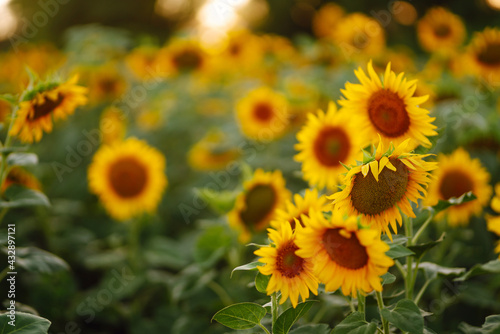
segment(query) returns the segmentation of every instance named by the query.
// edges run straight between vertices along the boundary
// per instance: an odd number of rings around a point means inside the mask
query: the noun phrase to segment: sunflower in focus
[[[492,209],[496,214],[496,216],[492,216],[488,215],[486,218],[487,222],[487,227],[489,231],[494,232],[498,236],[500,236],[500,183],[497,183],[495,187],[495,195],[492,199],[490,204]],[[495,253],[499,253],[499,260],[500,258],[500,241],[497,241],[497,244],[495,248]]]
[[[317,114],[309,113],[307,122],[296,136],[299,142],[294,148],[300,152],[295,156],[295,160],[302,163],[301,167],[304,180],[308,181],[311,186],[316,186],[320,188],[326,187],[331,190],[335,189],[340,180],[342,174],[345,170],[341,163],[352,164],[362,156],[361,149],[368,144],[368,138],[359,134],[357,128],[353,126],[350,115],[342,111],[337,111],[335,103],[331,102],[326,114],[320,110]]]
[[[361,215],[361,222],[366,225],[374,227],[380,231],[386,233],[392,240],[392,235],[388,225],[392,226],[392,232],[397,233],[397,221],[401,227],[402,221],[400,209],[406,216],[416,218],[410,202],[417,203],[418,199],[424,198],[426,192],[425,188],[430,180],[430,171],[437,167],[436,163],[423,160],[427,155],[409,153],[409,139],[395,148],[391,145],[390,149],[385,151],[381,140],[372,158],[360,165],[350,167],[344,179],[345,186],[342,191],[335,193],[328,198],[333,200],[336,209],[351,216]]]
[[[12,185],[19,185],[34,190],[41,191],[41,185],[37,178],[31,173],[19,166],[14,166],[9,170],[2,186],[1,192],[4,193],[6,189]]]
[[[239,240],[243,243],[250,241],[252,233],[261,231],[268,227],[270,222],[276,218],[278,209],[284,209],[286,201],[291,197],[291,193],[285,188],[285,180],[280,171],[269,172],[265,172],[261,169],[257,169],[254,174],[252,179],[243,183],[243,192],[239,194],[236,200],[234,208],[228,214],[228,219],[230,226],[240,233]]]
[[[101,115],[100,120],[99,127],[102,135],[101,140],[102,144],[106,145],[110,145],[116,142],[122,141],[125,137],[127,127],[126,122],[126,117],[122,110],[114,106],[110,106],[103,111]]]
[[[157,58],[158,48],[153,46],[141,46],[131,51],[125,58],[125,62],[130,70],[134,75],[137,78],[141,80],[147,80],[156,77],[160,76],[155,67],[155,62]]]
[[[336,29],[332,31],[333,39],[338,45],[344,56],[348,60],[356,60],[356,59],[376,56],[382,53],[385,48],[385,32],[378,22],[378,21],[361,13],[352,13],[342,18],[338,23],[338,27],[343,27],[340,29]]]
[[[188,153],[188,162],[191,168],[201,171],[211,171],[222,170],[231,162],[235,161],[240,155],[237,149],[230,147],[226,144],[226,139],[223,133],[219,131],[214,132],[210,132],[190,149]]]
[[[416,80],[407,81],[403,73],[396,75],[388,63],[382,82],[374,70],[370,60],[367,66],[369,78],[361,68],[354,72],[361,83],[357,84],[347,83],[341,92],[346,97],[338,102],[352,118],[357,129],[365,129],[367,137],[375,139],[378,133],[381,136],[384,146],[388,146],[391,141],[397,146],[408,138],[412,138],[411,148],[415,148],[419,144],[430,148],[431,144],[427,136],[437,136],[436,126],[431,123],[435,118],[428,117],[429,111],[418,106],[427,100],[427,96],[415,97]]]
[[[439,200],[448,200],[451,198],[457,198],[466,193],[471,191],[478,199],[458,205],[452,206],[441,212],[436,217],[438,218],[446,216],[448,223],[452,226],[467,225],[471,216],[480,214],[483,208],[489,201],[492,191],[491,187],[489,184],[490,176],[478,159],[471,159],[468,153],[463,148],[459,148],[449,155],[440,154],[438,157],[439,168],[433,172],[433,181],[429,184],[428,191],[428,196],[424,203],[431,206],[437,204]]]
[[[143,213],[153,213],[162,197],[162,193],[167,185],[167,180],[164,173],[166,161],[163,155],[157,150],[149,146],[143,141],[133,138],[129,138],[122,142],[116,142],[112,145],[102,146],[94,156],[88,171],[89,189],[97,195],[109,214],[115,219],[123,221]]]
[[[183,74],[201,73],[209,67],[208,62],[209,59],[207,54],[200,44],[198,40],[192,39],[173,39],[167,46],[159,50],[156,62],[159,73],[163,76],[167,76]]]
[[[500,80],[500,29],[496,28],[487,28],[483,31],[475,34],[468,47],[466,58],[467,64],[469,69],[472,73],[485,79],[490,83],[498,83]]]
[[[394,263],[385,253],[389,250],[389,246],[379,239],[379,231],[363,227],[359,227],[355,216],[344,218],[339,212],[334,210],[331,218],[326,219],[322,212],[312,211],[309,217],[303,219],[305,227],[297,233],[296,244],[300,249],[294,253],[302,258],[313,260],[315,274],[321,282],[325,284],[325,291],[330,292],[335,291],[340,288],[345,296],[356,296],[357,290],[368,293],[374,290],[382,292],[381,275],[385,274]]]
[[[285,133],[288,128],[289,121],[288,102],[284,96],[267,87],[260,87],[249,92],[246,96],[239,100],[236,107],[237,119],[241,130],[245,136],[251,139],[259,141],[270,141],[279,138]]]
[[[57,83],[43,84],[26,94],[19,106],[14,122],[10,131],[10,135],[16,136],[23,142],[28,143],[37,142],[41,140],[43,132],[50,133],[53,127],[52,121],[63,119],[72,114],[76,108],[87,103],[87,88],[77,85],[77,75],[66,82],[62,83]]]
[[[311,189],[306,189],[304,196],[297,194],[293,195],[294,203],[288,200],[283,210],[277,210],[276,219],[270,222],[272,227],[279,230],[282,222],[287,221],[290,225],[293,231],[295,231],[296,223],[299,222],[303,227],[302,218],[304,216],[308,216],[311,210],[315,210],[321,212],[330,210],[330,206],[326,203],[327,201],[326,196],[323,195],[319,196],[317,189],[309,190]]]
[[[466,34],[465,27],[460,17],[441,7],[435,7],[428,10],[423,18],[419,20],[417,27],[418,39],[422,48],[429,52],[437,52],[447,54],[457,49],[463,42]]]
[[[318,284],[317,279],[313,273],[313,260],[304,258],[296,254],[298,248],[295,243],[296,235],[299,231],[292,231],[290,224],[283,222],[278,230],[268,229],[269,233],[269,238],[274,245],[262,247],[253,253],[261,257],[258,261],[266,265],[257,267],[261,274],[266,275],[271,275],[266,291],[269,296],[275,292],[281,292],[280,304],[282,304],[289,298],[294,308],[298,305],[299,295],[304,302],[309,296],[309,290],[317,296]]]
[[[316,37],[321,38],[327,38],[331,36],[333,32],[338,28],[337,26],[340,20],[344,15],[344,11],[342,7],[336,4],[332,3],[327,3],[320,8],[315,14],[313,18],[312,25],[312,29]]]

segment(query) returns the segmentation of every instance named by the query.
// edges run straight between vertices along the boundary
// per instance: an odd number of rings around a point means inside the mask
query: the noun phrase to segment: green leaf
[[[50,203],[47,197],[42,192],[24,187],[16,185],[10,185],[5,192],[5,196],[9,201],[0,201],[0,208],[13,208],[31,206],[50,206]]]
[[[328,334],[331,332],[331,328],[326,324],[306,324],[308,325],[301,326],[290,331],[289,333],[292,334],[312,334],[310,333],[319,334]]]
[[[255,286],[258,291],[262,293],[266,293],[267,286],[269,282],[271,276],[269,275],[264,275],[259,272],[258,272],[255,279]]]
[[[381,236],[381,240],[387,243],[388,244],[393,244],[402,245],[406,243],[408,239],[406,236],[400,235],[392,235],[392,242],[387,235],[388,234],[385,234]]]
[[[465,268],[455,268],[443,267],[433,263],[429,262],[423,262],[419,264],[419,269],[424,271],[426,278],[431,280],[436,279],[438,275],[444,277],[455,277],[460,275],[465,272]]]
[[[496,334],[500,333],[500,315],[491,315],[485,318],[485,322],[481,328],[472,326],[465,323],[461,323],[458,328],[462,331],[467,334]]]
[[[231,273],[231,278],[234,271],[253,271],[258,270],[257,267],[260,266],[264,265],[264,263],[257,261],[240,266],[239,266],[233,269]]]
[[[197,241],[195,250],[194,254],[195,258],[198,262],[208,261],[211,257],[213,261],[217,261],[221,256],[223,256],[226,250],[230,245],[232,241],[232,237],[228,233],[224,226],[217,225],[207,228]]]
[[[195,189],[195,191],[202,200],[206,202],[213,211],[221,215],[228,213],[234,206],[235,201],[237,193],[233,191],[221,191],[219,192],[209,188],[201,188],[199,189]]]
[[[25,166],[34,165],[38,164],[38,156],[34,153],[12,153],[8,155],[7,160],[8,165],[15,166]]]
[[[316,301],[307,301],[299,304],[295,308],[291,307],[282,313],[276,320],[273,326],[273,334],[287,334],[295,322],[306,313],[308,312],[311,307]]]
[[[16,247],[16,265],[21,267],[30,272],[47,273],[51,273],[64,270],[69,270],[69,266],[64,260],[57,256],[44,250],[34,247]]]
[[[413,252],[409,249],[399,244],[389,244],[390,248],[385,254],[393,259],[414,255],[414,252]]]
[[[18,98],[15,96],[11,94],[0,94],[0,100],[7,102],[12,105],[16,105],[18,102]]]
[[[246,303],[233,304],[223,309],[218,312],[213,316],[212,321],[215,320],[225,326],[234,329],[249,329],[254,327],[259,324],[261,320],[266,314],[266,309],[258,304],[246,302]]]
[[[16,333],[17,334],[43,334],[47,333],[51,323],[50,321],[46,319],[32,314],[21,312],[16,311],[15,320],[15,327],[8,323],[12,321],[9,317],[9,313],[5,313],[0,315],[0,334]]]
[[[359,312],[354,312],[348,316],[340,323],[333,328],[332,334],[374,334],[377,330],[377,326],[373,323],[369,323],[364,320],[364,314]]]
[[[447,200],[439,200],[437,204],[432,207],[432,210],[433,208],[435,214],[439,213],[439,212],[444,210],[451,206],[458,205],[474,200],[477,198],[472,192],[468,192],[457,198],[453,197]]]
[[[455,279],[455,281],[464,281],[474,276],[485,274],[496,273],[500,273],[500,259],[496,259],[491,261],[484,264],[480,264],[476,265],[470,270],[461,276]]]
[[[397,277],[389,272],[388,272],[381,276],[382,280],[383,278],[382,285],[388,284],[392,284],[391,283],[395,282],[396,278]]]
[[[423,334],[424,326],[424,320],[419,308],[413,301],[407,299],[403,299],[398,302],[393,310],[386,308],[381,310],[382,316],[391,323],[395,326],[403,331],[408,332],[412,334]]]
[[[409,249],[415,253],[415,257],[420,259],[427,251],[443,241],[445,237],[446,233],[443,233],[438,240],[433,241],[425,243],[408,246],[408,250]]]

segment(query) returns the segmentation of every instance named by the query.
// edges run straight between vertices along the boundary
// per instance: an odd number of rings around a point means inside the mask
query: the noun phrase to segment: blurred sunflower
[[[199,142],[195,143],[188,153],[188,162],[191,168],[201,171],[211,171],[222,170],[231,162],[235,161],[239,156],[238,150],[229,146],[225,137],[221,131],[211,131],[203,138]]]
[[[295,231],[296,223],[297,221],[302,225],[302,217],[309,215],[310,210],[314,209],[315,210],[321,212],[330,210],[330,206],[326,202],[326,197],[323,195],[319,196],[317,189],[309,190],[311,189],[306,189],[303,197],[298,194],[293,195],[294,203],[289,200],[287,201],[283,210],[277,210],[276,219],[270,222],[272,227],[278,230],[280,229],[281,223],[285,221],[289,223],[293,231]]]
[[[230,74],[241,76],[242,72],[252,70],[261,63],[261,61],[264,55],[264,48],[266,42],[262,40],[251,32],[244,30],[235,30],[227,33],[227,38],[223,41],[222,46],[215,58],[216,65],[219,71]]]
[[[419,20],[417,27],[418,39],[422,48],[429,52],[439,52],[444,54],[448,54],[458,48],[463,42],[466,34],[465,27],[460,17],[454,14],[442,7],[435,7],[428,10],[423,18]]]
[[[127,83],[125,79],[112,64],[107,64],[105,65],[92,68],[85,68],[81,70],[85,72],[83,77],[88,80],[84,82],[88,83],[90,101],[95,104],[112,101],[122,96],[125,92],[127,88]]]
[[[326,38],[330,37],[335,30],[339,28],[337,26],[339,21],[344,15],[344,11],[342,7],[336,4],[332,3],[327,3],[320,8],[315,14],[313,18],[312,25],[312,29],[316,37],[321,38]]]
[[[126,122],[126,117],[122,110],[114,106],[110,106],[104,110],[101,114],[99,126],[102,135],[101,140],[102,144],[106,145],[110,145],[116,142],[124,141],[123,140],[125,137],[127,127]]]
[[[17,136],[22,142],[29,143],[41,140],[43,132],[50,133],[53,127],[52,120],[64,119],[69,115],[73,113],[76,108],[87,103],[87,88],[77,85],[78,78],[75,76],[68,81],[61,83],[56,83],[42,84],[24,95],[11,128],[10,135]]]
[[[10,103],[4,100],[0,99],[0,123],[4,123],[9,120],[9,117],[12,111],[12,107]]]
[[[495,195],[492,199],[490,204],[492,209],[496,214],[496,216],[489,215],[486,217],[488,230],[495,233],[498,236],[500,236],[500,183],[497,183],[495,187]],[[500,258],[500,241],[497,241],[497,244],[495,248],[495,253],[499,253],[499,260]]]
[[[208,62],[208,55],[196,39],[184,39],[174,38],[168,45],[159,50],[156,62],[157,68],[159,72],[162,76],[167,76],[183,74],[202,73],[209,67]]]
[[[386,233],[392,239],[389,224],[395,234],[397,232],[397,221],[401,226],[402,220],[400,209],[406,216],[416,218],[410,202],[417,203],[419,198],[424,198],[426,192],[425,188],[430,180],[429,171],[437,167],[435,162],[427,162],[423,160],[427,155],[409,153],[408,145],[409,138],[394,149],[393,145],[385,152],[381,140],[371,161],[355,166],[351,166],[344,179],[345,186],[342,191],[335,193],[328,198],[333,200],[336,209],[351,216],[361,215],[361,222],[369,226],[373,226],[381,232]]]
[[[155,77],[159,77],[160,75],[157,68],[155,68],[155,62],[157,58],[158,52],[158,48],[153,46],[141,46],[131,51],[125,58],[125,62],[130,70],[134,75],[137,78],[141,80],[147,80]]]
[[[276,218],[278,209],[284,209],[286,201],[291,197],[291,193],[285,188],[285,180],[280,171],[269,172],[265,172],[261,169],[257,169],[254,174],[252,179],[243,183],[243,192],[237,196],[233,210],[228,213],[228,219],[230,226],[240,233],[239,240],[244,243],[250,241],[252,233],[264,230],[272,220]]]
[[[313,294],[317,295],[318,285],[317,279],[313,273],[313,260],[303,258],[295,253],[298,249],[295,243],[296,234],[300,231],[296,230],[294,232],[288,222],[282,222],[278,230],[268,229],[269,233],[269,238],[273,244],[259,249],[254,252],[257,255],[262,257],[258,261],[266,265],[257,267],[260,272],[264,275],[271,275],[266,291],[269,296],[275,292],[281,292],[280,304],[282,304],[289,298],[294,308],[298,305],[299,295],[304,302],[309,296],[309,289]]]
[[[381,54],[385,47],[385,34],[384,30],[376,20],[361,13],[352,13],[342,18],[338,23],[338,27],[342,27],[333,31],[333,40],[337,43],[345,58],[350,61],[358,59],[363,59]]]
[[[261,141],[268,141],[276,139],[282,136],[288,128],[289,121],[288,102],[284,96],[267,87],[261,87],[251,91],[244,97],[238,101],[236,108],[236,116],[241,130],[245,136],[251,139]]]
[[[31,173],[19,166],[13,166],[9,171],[2,185],[1,193],[5,192],[6,189],[12,185],[18,185],[35,190],[41,191],[41,185],[37,178]]]
[[[340,180],[342,173],[346,171],[342,164],[353,164],[357,159],[362,157],[361,149],[368,144],[368,138],[359,134],[357,128],[353,126],[350,115],[342,111],[338,111],[335,103],[331,102],[326,114],[320,110],[317,114],[309,113],[307,122],[297,135],[299,143],[295,145],[295,149],[300,152],[295,156],[295,160],[302,163],[301,167],[304,180],[308,181],[310,185],[322,188],[326,187],[331,190],[335,189]]]
[[[485,79],[490,83],[498,83],[500,80],[500,29],[496,28],[487,28],[483,31],[475,34],[469,45],[466,57],[468,66],[473,74],[477,75]]]
[[[463,204],[450,207],[436,216],[438,218],[446,216],[450,226],[467,225],[472,215],[478,215],[482,212],[482,208],[487,204],[490,198],[492,190],[489,184],[490,176],[478,159],[471,159],[468,153],[462,148],[458,148],[451,155],[438,154],[438,160],[439,168],[433,172],[433,179],[428,188],[428,195],[425,201],[425,205],[433,205],[437,204],[439,200],[447,200],[451,198],[457,198],[470,191],[478,198],[474,200]]]
[[[145,212],[150,213],[154,211],[161,199],[163,191],[167,185],[167,180],[164,173],[166,161],[161,152],[149,146],[143,141],[133,138],[129,138],[122,142],[116,142],[112,145],[102,146],[96,153],[88,170],[88,177],[90,190],[97,195],[109,214],[117,220],[125,220]]]
[[[413,148],[420,144],[428,147],[432,145],[427,137],[438,135],[432,122],[435,118],[428,117],[429,111],[418,106],[427,100],[428,96],[415,97],[414,93],[416,89],[416,80],[407,81],[402,72],[396,76],[388,63],[382,82],[374,70],[370,60],[367,67],[369,78],[360,67],[355,73],[361,84],[345,83],[345,89],[340,90],[346,99],[339,100],[339,103],[352,118],[357,129],[365,129],[366,135],[374,141],[378,134],[381,136],[384,146],[388,146],[391,141],[397,146],[408,138],[413,140],[409,148]]]
[[[313,210],[309,217],[304,217],[303,221],[305,228],[298,231],[295,244],[300,248],[294,253],[302,258],[313,260],[314,264],[314,272],[320,281],[325,284],[325,291],[330,292],[342,288],[342,293],[347,296],[355,296],[358,290],[368,294],[371,290],[382,291],[381,277],[395,262],[385,254],[389,249],[389,245],[380,240],[378,230],[360,227],[355,216],[345,218],[335,209],[331,218],[327,220],[322,213]]]

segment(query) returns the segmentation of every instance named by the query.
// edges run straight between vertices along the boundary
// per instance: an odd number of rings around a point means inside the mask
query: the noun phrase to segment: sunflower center
[[[241,45],[236,43],[233,43],[229,48],[229,53],[234,56],[236,56],[240,54],[241,50]]]
[[[346,268],[355,270],[364,267],[368,262],[368,255],[364,246],[361,245],[355,233],[351,233],[349,238],[347,238],[343,235],[339,233],[340,228],[328,229],[323,235],[322,241],[325,248],[332,261],[336,262],[339,265]]]
[[[117,89],[118,85],[116,80],[112,78],[103,78],[98,83],[100,90],[106,93],[114,93]]]
[[[410,121],[404,101],[396,93],[383,89],[381,89],[370,97],[368,104],[368,112],[370,120],[377,130],[384,135],[388,137],[398,137],[404,134],[409,129]]]
[[[269,121],[272,117],[273,112],[271,107],[269,104],[260,102],[262,103],[257,103],[254,107],[254,116],[259,120],[265,122],[265,121]]]
[[[451,34],[451,30],[449,25],[441,24],[437,26],[436,26],[434,30],[434,34],[438,37],[443,38],[448,36]]]
[[[485,44],[487,45],[478,53],[477,58],[481,63],[492,66],[496,66],[500,65],[500,43],[493,43],[489,44]]]
[[[123,157],[114,162],[109,169],[109,177],[111,186],[118,195],[125,198],[133,197],[141,193],[146,185],[148,177],[145,167],[135,159],[131,157]]]
[[[240,216],[244,224],[248,226],[248,227],[252,227],[262,221],[272,210],[274,206],[276,198],[276,194],[273,188],[268,185],[259,184],[250,189],[246,195],[245,200],[246,209],[241,212]]]
[[[394,206],[402,198],[406,191],[409,177],[409,173],[407,167],[398,159],[390,159],[390,161],[397,171],[393,171],[385,167],[379,175],[378,183],[370,170],[365,178],[361,173],[356,174],[353,181],[353,187],[351,191],[351,202],[354,208],[361,213],[368,215],[377,215]]]
[[[314,152],[316,157],[323,165],[330,166],[336,166],[340,165],[340,161],[345,161],[348,155],[350,147],[350,142],[348,137],[343,129],[336,127],[328,127],[320,131],[315,140],[314,145]]]
[[[445,200],[447,200],[453,197],[457,198],[465,193],[473,190],[473,185],[472,181],[468,175],[462,172],[457,170],[453,170],[446,173],[443,178],[440,185],[439,190],[440,193]]]
[[[30,117],[30,120],[36,120],[51,113],[52,112],[61,104],[64,99],[63,95],[59,94],[58,94],[56,100],[52,100],[47,96],[45,96],[44,100],[41,104],[37,104],[33,105],[33,108],[34,112],[32,117]]]
[[[284,277],[292,278],[300,274],[303,268],[304,259],[296,255],[295,252],[298,248],[292,241],[286,245],[280,248],[278,251],[276,263],[277,269]]]
[[[202,59],[199,53],[194,50],[183,50],[173,57],[173,62],[176,67],[181,71],[190,71],[200,67],[201,63],[202,63]]]

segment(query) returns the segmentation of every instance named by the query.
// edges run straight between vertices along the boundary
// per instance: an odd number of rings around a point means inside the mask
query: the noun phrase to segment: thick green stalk
[[[275,291],[271,296],[271,307],[272,321],[272,325],[273,329],[274,327],[275,322],[278,317],[278,307],[279,307],[277,298],[277,294]]]
[[[413,299],[413,267],[413,256],[407,256],[406,261],[407,268],[407,272],[405,280],[406,296],[407,299]],[[412,245],[412,234],[413,232],[412,219],[403,215],[403,217],[405,228],[406,236],[408,239],[407,243],[407,247]]]
[[[365,304],[366,298],[363,294],[359,292],[359,289],[357,294],[358,304],[358,312],[362,313],[363,315],[364,317],[365,315]]]
[[[383,300],[382,293],[378,291],[376,291],[376,297],[380,315],[382,323],[383,329],[383,333],[385,334],[389,334],[389,324],[387,320],[383,318],[382,311],[385,307]]]

